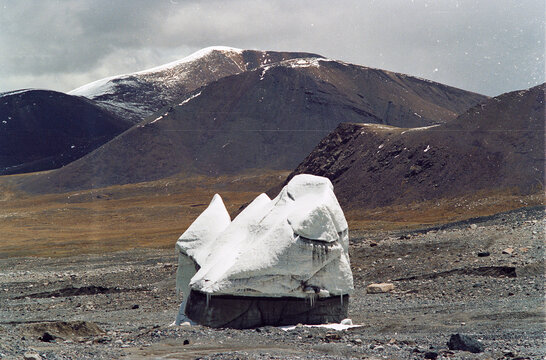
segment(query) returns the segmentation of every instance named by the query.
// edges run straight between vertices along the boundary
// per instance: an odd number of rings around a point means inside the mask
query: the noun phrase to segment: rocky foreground
[[[58,258],[13,258],[0,260],[0,358],[13,359],[96,359],[128,358],[207,359],[335,359],[341,358],[452,359],[542,359],[546,355],[544,309],[544,207],[523,209],[505,214],[411,232],[351,232],[350,254],[356,289],[350,300],[349,314],[353,322],[362,326],[343,331],[299,326],[289,330],[271,327],[248,330],[214,329],[198,326],[171,327],[180,301],[175,291],[176,256],[174,250],[135,250],[105,254]],[[477,342],[480,352],[450,349],[447,344],[453,334],[466,335]],[[366,289],[372,283],[387,283],[395,285],[393,290],[371,294]]]

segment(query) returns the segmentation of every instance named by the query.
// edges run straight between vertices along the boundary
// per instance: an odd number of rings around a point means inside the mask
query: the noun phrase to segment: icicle
[[[210,302],[211,295],[210,293],[206,293],[206,308],[210,307],[209,306],[209,302]]]
[[[343,305],[343,293],[340,293],[340,303],[342,307]]]
[[[308,295],[310,303],[310,307],[314,307],[316,301],[317,295],[317,294],[313,292],[314,293],[309,293]]]

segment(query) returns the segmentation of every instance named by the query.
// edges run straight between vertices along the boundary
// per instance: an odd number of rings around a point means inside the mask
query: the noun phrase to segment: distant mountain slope
[[[71,95],[83,96],[96,101],[108,110],[128,119],[135,123],[154,113],[163,107],[169,105],[197,88],[226,76],[237,74],[245,71],[255,69],[260,66],[288,59],[313,56],[320,57],[319,55],[300,52],[284,52],[244,50],[226,47],[208,47],[180,60],[151,69],[130,74],[111,77],[96,81],[71,91]]]
[[[57,171],[29,180],[25,188],[31,191],[60,191],[153,180],[179,173],[213,175],[242,172],[251,169],[293,169],[316,145],[342,121],[382,123],[394,123],[406,126],[421,126],[455,119],[457,111],[462,111],[486,97],[439,84],[402,75],[333,61],[314,58],[300,59],[286,61],[220,79],[182,98],[174,105],[140,123],[87,156]]]
[[[455,120],[446,124],[418,129],[403,129],[381,125],[343,124],[323,140],[289,177],[302,173],[326,176],[334,183],[336,193],[344,209],[375,207],[394,204],[408,204],[412,202],[467,194],[482,190],[506,190],[511,192],[528,193],[543,189],[544,173],[544,141],[545,101],[544,84],[527,90],[506,93],[470,109]]]
[[[52,169],[63,166],[95,149],[130,127],[130,123],[110,114],[88,100],[52,91],[38,90],[24,90],[0,94],[0,175],[12,174]]]

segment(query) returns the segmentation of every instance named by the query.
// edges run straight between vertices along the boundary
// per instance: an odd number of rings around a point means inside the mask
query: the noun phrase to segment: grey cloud
[[[50,88],[65,91],[101,77],[140,70],[178,59],[206,46],[219,45],[268,50],[293,50],[315,52],[325,56],[363,65],[411,74],[489,95],[531,86],[544,81],[544,3],[531,0],[512,1],[508,0],[451,0],[439,1],[411,0],[333,2],[322,0],[308,1],[258,0],[206,1],[172,0],[157,1],[135,0],[16,1],[0,0],[0,91],[32,86]]]

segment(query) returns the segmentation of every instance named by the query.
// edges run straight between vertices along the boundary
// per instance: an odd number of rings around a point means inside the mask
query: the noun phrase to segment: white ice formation
[[[342,210],[333,192],[333,186],[327,178],[305,174],[295,176],[272,201],[266,194],[261,194],[230,223],[229,216],[219,195],[215,195],[210,205],[181,236],[176,245],[179,255],[179,266],[177,276],[177,288],[183,291],[186,298],[190,289],[210,295],[222,295],[308,298],[312,301],[318,297],[342,296],[353,292],[353,282],[348,253],[348,226]]]

